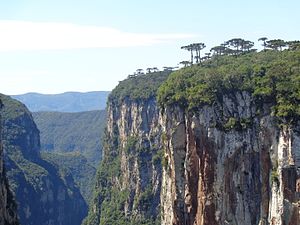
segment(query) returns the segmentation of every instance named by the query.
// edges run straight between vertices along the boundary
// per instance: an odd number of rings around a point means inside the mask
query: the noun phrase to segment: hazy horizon
[[[91,90],[93,91],[68,91],[56,93],[47,93],[33,92],[29,92],[17,94],[5,94],[8,95],[12,96],[17,95],[33,94],[49,95],[57,95],[69,93],[85,93],[100,92],[111,92],[111,90],[106,91],[106,90],[95,91]],[[2,94],[4,94],[3,92]]]

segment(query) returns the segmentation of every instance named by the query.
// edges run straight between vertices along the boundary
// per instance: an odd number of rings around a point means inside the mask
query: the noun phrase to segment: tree
[[[194,59],[193,55],[193,51],[194,49],[192,44],[189,45],[180,47],[182,48],[181,49],[187,50],[191,52],[191,64],[193,64],[193,57]]]
[[[232,39],[227,41],[226,44],[236,49],[234,51],[233,53],[236,55],[237,55],[242,52],[242,47],[245,41],[244,39],[238,38],[234,38]]]
[[[233,49],[226,47],[223,54],[226,55],[237,55],[237,51]]]
[[[148,68],[146,69],[147,73],[151,73],[153,70],[153,68]]]
[[[154,72],[158,72],[159,71],[157,67],[153,67],[152,70]]]
[[[185,67],[189,66],[191,64],[190,61],[182,61],[178,63],[181,64]]]
[[[257,40],[259,41],[263,41],[262,47],[263,45],[264,48],[264,52],[267,46],[267,43],[265,42],[269,39],[266,37],[262,37]]]
[[[172,71],[177,68],[179,67],[173,67],[165,66],[163,67],[164,71]]]
[[[267,47],[270,48],[274,50],[280,50],[281,52],[282,48],[286,46],[286,42],[284,40],[280,39],[275,39],[267,41]]]
[[[247,40],[245,40],[241,38],[235,38],[227,41],[223,44],[220,45],[223,46],[227,49],[224,50],[224,54],[229,55],[234,55],[236,56],[242,54],[246,52],[251,52],[253,47],[254,47],[254,42]]]
[[[300,41],[290,41],[286,42],[287,45],[289,50],[295,50],[300,49]]]
[[[210,49],[210,52],[214,53],[212,54],[217,56],[224,55],[227,48],[228,47],[223,46],[225,45],[219,45],[221,46],[216,46]]]
[[[137,69],[136,72],[137,75],[141,75],[144,74],[143,69]]]
[[[210,55],[211,57],[211,53],[209,52],[207,53],[205,53],[205,54],[207,58],[211,58]]]
[[[198,63],[200,62],[201,64],[201,50],[202,50],[207,46],[203,43],[195,43],[191,45],[193,46],[193,50],[195,50],[196,54],[195,58],[197,63]]]
[[[242,44],[242,51],[250,52],[254,45],[254,42],[249,41],[247,40],[248,41],[243,41]]]

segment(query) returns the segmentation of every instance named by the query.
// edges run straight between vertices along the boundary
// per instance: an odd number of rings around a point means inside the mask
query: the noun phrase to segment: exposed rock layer
[[[258,115],[258,109],[252,97],[246,92],[238,92],[224,97],[214,105],[201,107],[194,113],[189,113],[178,107],[167,107],[162,113],[162,124],[166,137],[164,144],[166,149],[165,156],[167,163],[163,170],[163,176],[161,200],[162,208],[162,224],[207,225],[225,224],[236,225],[242,224],[273,225],[292,225],[300,224],[299,212],[300,208],[300,178],[299,174],[300,162],[300,126],[279,125],[275,118],[271,115],[267,104]]]
[[[126,202],[124,209],[125,211],[125,215],[132,215],[144,218],[157,218],[159,211],[161,179],[161,168],[160,161],[155,161],[155,155],[157,154],[160,147],[160,137],[161,131],[158,122],[159,115],[155,99],[153,98],[146,101],[124,101],[122,105],[116,107],[113,105],[109,105],[108,110],[109,115],[107,128],[109,139],[114,139],[118,134],[118,148],[121,149],[121,174],[119,178],[121,178],[118,182],[121,189],[126,189],[130,191],[129,197]],[[149,192],[149,199],[144,199],[151,201],[148,207],[142,204],[148,204],[145,202],[139,201],[142,194],[147,191]],[[133,140],[135,144],[130,147],[128,142]]]
[[[106,224],[160,224],[160,194],[162,169],[160,159],[160,136],[161,132],[159,124],[159,112],[157,107],[155,97],[150,99],[141,101],[124,100],[119,106],[110,101],[108,104],[106,140],[102,165],[100,167],[96,181],[96,197],[93,202],[92,209],[86,223],[91,225]],[[119,210],[116,217],[113,216]]]

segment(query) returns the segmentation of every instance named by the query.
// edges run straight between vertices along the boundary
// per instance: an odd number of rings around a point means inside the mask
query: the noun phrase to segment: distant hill
[[[11,97],[24,103],[31,112],[46,111],[71,112],[78,112],[96,110],[100,110],[105,109],[108,96],[110,92],[106,91],[96,91],[92,92],[87,92],[83,93],[79,92],[67,92],[60,94],[50,94],[28,93],[20,95],[12,95]]]
[[[97,110],[93,111],[72,113],[52,112],[38,112],[32,113],[35,123],[40,131],[41,145],[41,150],[49,152],[78,152],[82,153],[92,165],[97,166],[101,158],[102,150],[101,138],[106,121],[106,110]]]

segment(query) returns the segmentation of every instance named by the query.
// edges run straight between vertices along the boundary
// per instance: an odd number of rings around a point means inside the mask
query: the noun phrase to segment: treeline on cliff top
[[[134,100],[141,99],[145,99],[151,96],[156,96],[161,107],[169,105],[178,105],[189,110],[192,110],[205,104],[211,104],[224,94],[234,91],[247,91],[251,93],[259,103],[266,102],[272,103],[274,115],[292,122],[299,119],[300,113],[300,41],[286,41],[278,39],[268,41],[266,37],[258,39],[262,42],[263,50],[259,52],[253,48],[255,43],[239,38],[235,38],[225,42],[218,46],[211,48],[209,53],[205,53],[205,56],[201,57],[201,52],[205,47],[205,43],[196,43],[181,47],[191,52],[191,57],[190,61],[181,61],[185,68],[175,71],[169,76],[170,72],[175,67],[166,67],[164,71],[150,71],[146,74],[140,71],[130,76],[126,80],[121,82],[112,92],[109,99],[119,103],[126,98]]]

